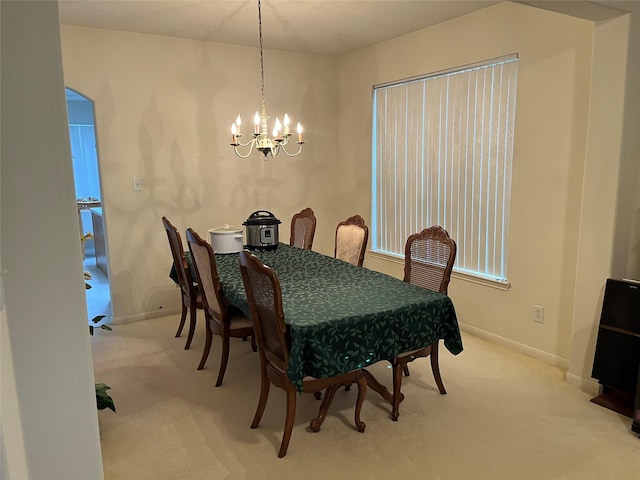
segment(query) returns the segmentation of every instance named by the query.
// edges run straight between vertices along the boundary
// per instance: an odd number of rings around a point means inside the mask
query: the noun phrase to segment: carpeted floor
[[[352,424],[356,390],[338,392],[320,433],[312,433],[308,426],[320,403],[311,395],[298,396],[297,417],[287,457],[277,458],[284,420],[285,400],[281,390],[273,388],[259,429],[249,429],[259,394],[258,354],[251,351],[249,342],[232,339],[230,361],[222,387],[213,388],[219,363],[220,341],[217,336],[205,370],[196,371],[204,342],[203,312],[198,312],[199,327],[190,350],[184,351],[185,336],[174,338],[179,318],[175,315],[115,326],[112,332],[99,331],[91,338],[96,382],[108,383],[118,412],[99,411],[99,423],[106,480],[133,479],[326,479],[347,477],[357,479],[505,479],[622,480],[640,478],[640,439],[630,431],[631,419],[589,402],[590,396],[564,381],[562,370],[463,333],[465,351],[454,357],[442,347],[439,361],[448,395],[439,395],[426,359],[412,363],[410,377],[404,380],[399,422],[389,420],[390,406],[369,389],[362,416],[367,425],[365,433],[358,433]],[[391,386],[391,372],[383,361],[370,368],[380,381]]]

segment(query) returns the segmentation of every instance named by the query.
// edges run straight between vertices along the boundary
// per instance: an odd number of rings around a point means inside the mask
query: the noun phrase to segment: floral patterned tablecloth
[[[456,356],[463,348],[454,307],[450,298],[372,270],[355,266],[318,253],[280,243],[275,250],[253,250],[263,263],[274,269],[281,283],[285,319],[289,328],[291,347],[288,376],[300,390],[305,376],[320,378],[332,376],[384,360],[392,360],[396,354],[423,347],[441,339],[448,350]],[[215,254],[218,272],[225,297],[246,314],[250,314],[239,266],[238,254]]]

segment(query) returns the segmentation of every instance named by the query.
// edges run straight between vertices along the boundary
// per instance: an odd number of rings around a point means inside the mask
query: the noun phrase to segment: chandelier
[[[302,127],[299,122],[296,129],[298,140],[297,139],[298,150],[293,153],[285,150],[292,136],[289,125],[289,116],[285,113],[282,124],[277,117],[271,138],[269,137],[268,126],[268,117],[266,112],[264,77],[263,41],[262,30],[261,1],[258,0],[259,40],[259,50],[261,85],[261,113],[257,112],[254,117],[254,131],[250,140],[245,143],[241,143],[241,118],[239,114],[231,127],[232,137],[232,145],[237,156],[241,158],[247,158],[252,152],[254,148],[263,153],[265,161],[269,153],[273,157],[277,156],[281,151],[292,157],[301,153],[303,144]],[[244,154],[238,149],[244,149]]]

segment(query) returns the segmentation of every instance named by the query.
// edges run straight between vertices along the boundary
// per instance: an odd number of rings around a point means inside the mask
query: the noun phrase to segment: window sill
[[[480,277],[460,272],[454,270],[452,273],[452,277],[460,280],[500,290],[505,291],[509,290],[512,285],[508,282],[504,282]]]
[[[404,265],[404,256],[387,253],[378,252],[369,250],[367,254],[375,258],[393,263]]]
[[[510,290],[511,284],[508,282],[504,282],[481,277],[457,271],[455,269],[452,273],[452,277],[460,280],[504,291]],[[367,252],[372,257],[392,263],[404,265],[404,256],[372,251]]]

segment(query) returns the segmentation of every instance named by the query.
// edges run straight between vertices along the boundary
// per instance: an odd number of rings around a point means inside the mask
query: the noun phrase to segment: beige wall
[[[625,1],[621,2],[613,2],[613,7],[622,8],[632,13],[628,17],[628,32],[625,63],[625,74],[624,105],[622,111],[623,124],[621,134],[621,150],[620,187],[617,199],[618,213],[616,217],[616,239],[620,239],[615,248],[614,263],[614,271],[625,272],[630,278],[640,278],[640,137],[638,133],[640,129],[640,76],[640,2],[634,1]],[[603,28],[615,29],[618,25],[609,26],[603,24]]]
[[[589,126],[594,30],[592,22],[516,4],[503,3],[343,57],[340,65],[341,131],[348,125],[357,131],[356,142],[341,142],[343,157],[355,159],[350,172],[365,189],[370,185],[371,86],[377,84],[514,53],[519,54],[519,68],[508,270],[509,290],[504,291],[454,278],[449,289],[463,328],[568,369],[574,340],[573,323],[580,237],[585,231],[580,222],[599,218],[604,210],[609,221],[609,230],[596,233],[603,237],[605,266],[583,294],[590,296],[587,320],[591,332],[597,327],[598,300],[610,267],[616,196],[617,151],[613,151],[610,159],[613,181],[599,191],[606,202],[594,213],[584,207],[583,188],[589,139]],[[612,125],[601,121],[598,135],[601,140],[619,136],[621,118],[618,104],[611,109],[616,123]],[[367,266],[398,276],[402,274],[402,265],[369,255]],[[592,358],[585,351],[586,344],[578,344],[581,351],[578,370],[589,379]],[[544,324],[532,322],[533,304],[545,306]],[[354,198],[361,210],[370,211],[369,195]],[[596,339],[590,336],[591,346]]]
[[[180,304],[179,292],[167,276],[171,265],[168,242],[160,220],[164,214],[183,232],[188,226],[205,235],[208,229],[228,223],[238,226],[255,210],[268,209],[281,219],[280,240],[288,241],[291,214],[311,205],[318,217],[317,248],[332,253],[334,227],[343,208],[338,190],[329,202],[326,188],[332,185],[341,167],[335,148],[337,95],[335,58],[305,55],[265,50],[265,80],[267,111],[273,120],[285,112],[308,128],[304,135],[308,143],[302,155],[291,158],[281,155],[265,162],[257,152],[247,159],[238,159],[230,146],[232,123],[238,114],[243,114],[243,132],[248,133],[261,102],[257,48],[240,47],[165,37],[68,26],[62,26],[65,85],[94,100],[105,218],[108,240],[113,314],[115,323],[171,312]],[[143,177],[143,191],[132,191],[133,177]]]
[[[591,110],[589,130],[593,134],[589,136],[582,199],[582,216],[579,240],[576,246],[578,262],[572,337],[573,349],[571,353],[572,363],[569,374],[576,382],[580,378],[589,378],[598,329],[599,313],[603,297],[603,280],[616,270],[612,265],[614,247],[616,215],[616,193],[618,188],[620,169],[617,162],[612,162],[610,158],[620,158],[621,146],[622,117],[619,113],[624,105],[625,64],[627,51],[626,36],[628,29],[628,16],[605,23],[596,29],[594,41],[594,70],[590,102]],[[613,276],[622,277],[625,272],[619,271]],[[602,131],[615,133],[601,135]]]

